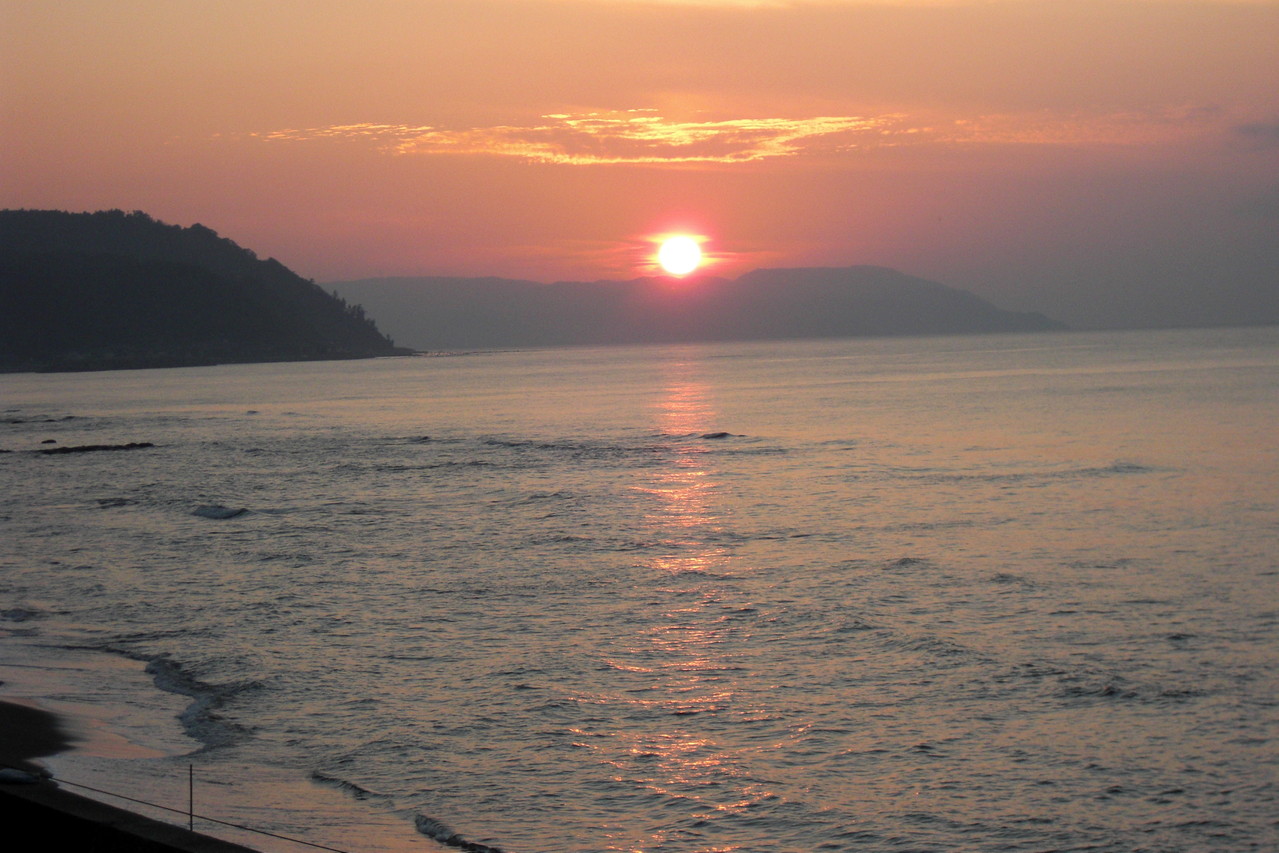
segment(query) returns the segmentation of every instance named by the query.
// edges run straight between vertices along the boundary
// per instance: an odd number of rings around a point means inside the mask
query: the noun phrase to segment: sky
[[[1077,326],[1279,322],[1279,0],[381,0],[221,0],[214,4],[167,0],[0,0],[0,207],[141,210],[169,223],[204,225],[321,283],[391,275],[501,276],[545,281],[623,279],[654,273],[658,237],[684,233],[700,238],[710,273],[732,277],[757,267],[881,265],[967,289],[1011,310],[1038,310]]]

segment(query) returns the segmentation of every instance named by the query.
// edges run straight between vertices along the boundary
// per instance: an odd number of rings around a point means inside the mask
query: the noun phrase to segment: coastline
[[[71,848],[109,853],[140,850],[144,853],[256,853],[251,848],[214,838],[72,793],[43,776],[45,772],[36,759],[62,752],[73,744],[61,719],[48,711],[0,699],[0,766],[20,770],[34,777],[31,781],[0,784],[0,819],[10,828],[23,827],[44,843],[59,843]]]
[[[39,786],[118,806],[121,814],[101,816],[102,824],[140,813],[163,825],[171,823],[178,836],[188,835],[186,812],[166,812],[82,790],[72,782],[184,809],[187,757],[205,746],[183,719],[200,697],[145,669],[145,660],[115,651],[81,645],[46,622],[39,643],[17,635],[0,644],[0,766],[19,766],[64,780],[60,785]],[[291,853],[320,846],[338,850],[377,850],[396,853],[435,848],[436,842],[416,829],[414,815],[363,799],[341,784],[293,767],[281,768],[254,761],[257,756],[251,746],[242,751],[230,746],[196,758],[196,830],[226,842],[221,853]],[[0,783],[0,816],[38,831],[61,820],[55,811],[39,818],[25,812],[24,791],[36,786]],[[167,842],[166,850],[186,850],[180,840]],[[81,845],[79,849],[98,850],[97,846]]]

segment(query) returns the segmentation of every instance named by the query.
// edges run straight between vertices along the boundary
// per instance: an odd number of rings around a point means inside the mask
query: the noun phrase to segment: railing
[[[38,777],[61,785],[115,798],[132,803],[143,805],[174,814],[186,816],[189,831],[194,832],[194,823],[196,819],[210,823],[313,848],[338,853],[350,853],[341,849],[315,843],[256,828],[195,813],[194,808],[194,776],[193,765],[188,766],[188,807],[185,811],[138,798],[48,775],[42,775]],[[30,772],[20,768],[0,764],[0,766],[22,772]]]

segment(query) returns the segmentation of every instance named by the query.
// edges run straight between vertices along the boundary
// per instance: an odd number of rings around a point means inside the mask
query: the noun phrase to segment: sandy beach
[[[0,783],[0,818],[9,828],[25,828],[29,835],[46,844],[99,853],[138,851],[145,853],[253,853],[250,848],[191,832],[182,827],[149,818],[75,794],[46,779],[24,782]],[[56,754],[70,747],[73,742],[58,717],[44,710],[0,700],[0,766],[40,777],[42,769],[36,759]]]

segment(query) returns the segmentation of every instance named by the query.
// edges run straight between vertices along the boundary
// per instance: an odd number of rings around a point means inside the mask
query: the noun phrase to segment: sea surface
[[[531,350],[345,362],[0,377],[0,503],[0,698],[28,700],[75,718],[81,748],[46,762],[57,775],[185,810],[192,767],[196,812],[347,851],[444,850],[442,841],[516,853],[798,851],[1273,851],[1279,837],[1279,328]],[[154,447],[54,455],[40,449],[136,442]],[[247,842],[266,850],[306,849],[260,836]]]

